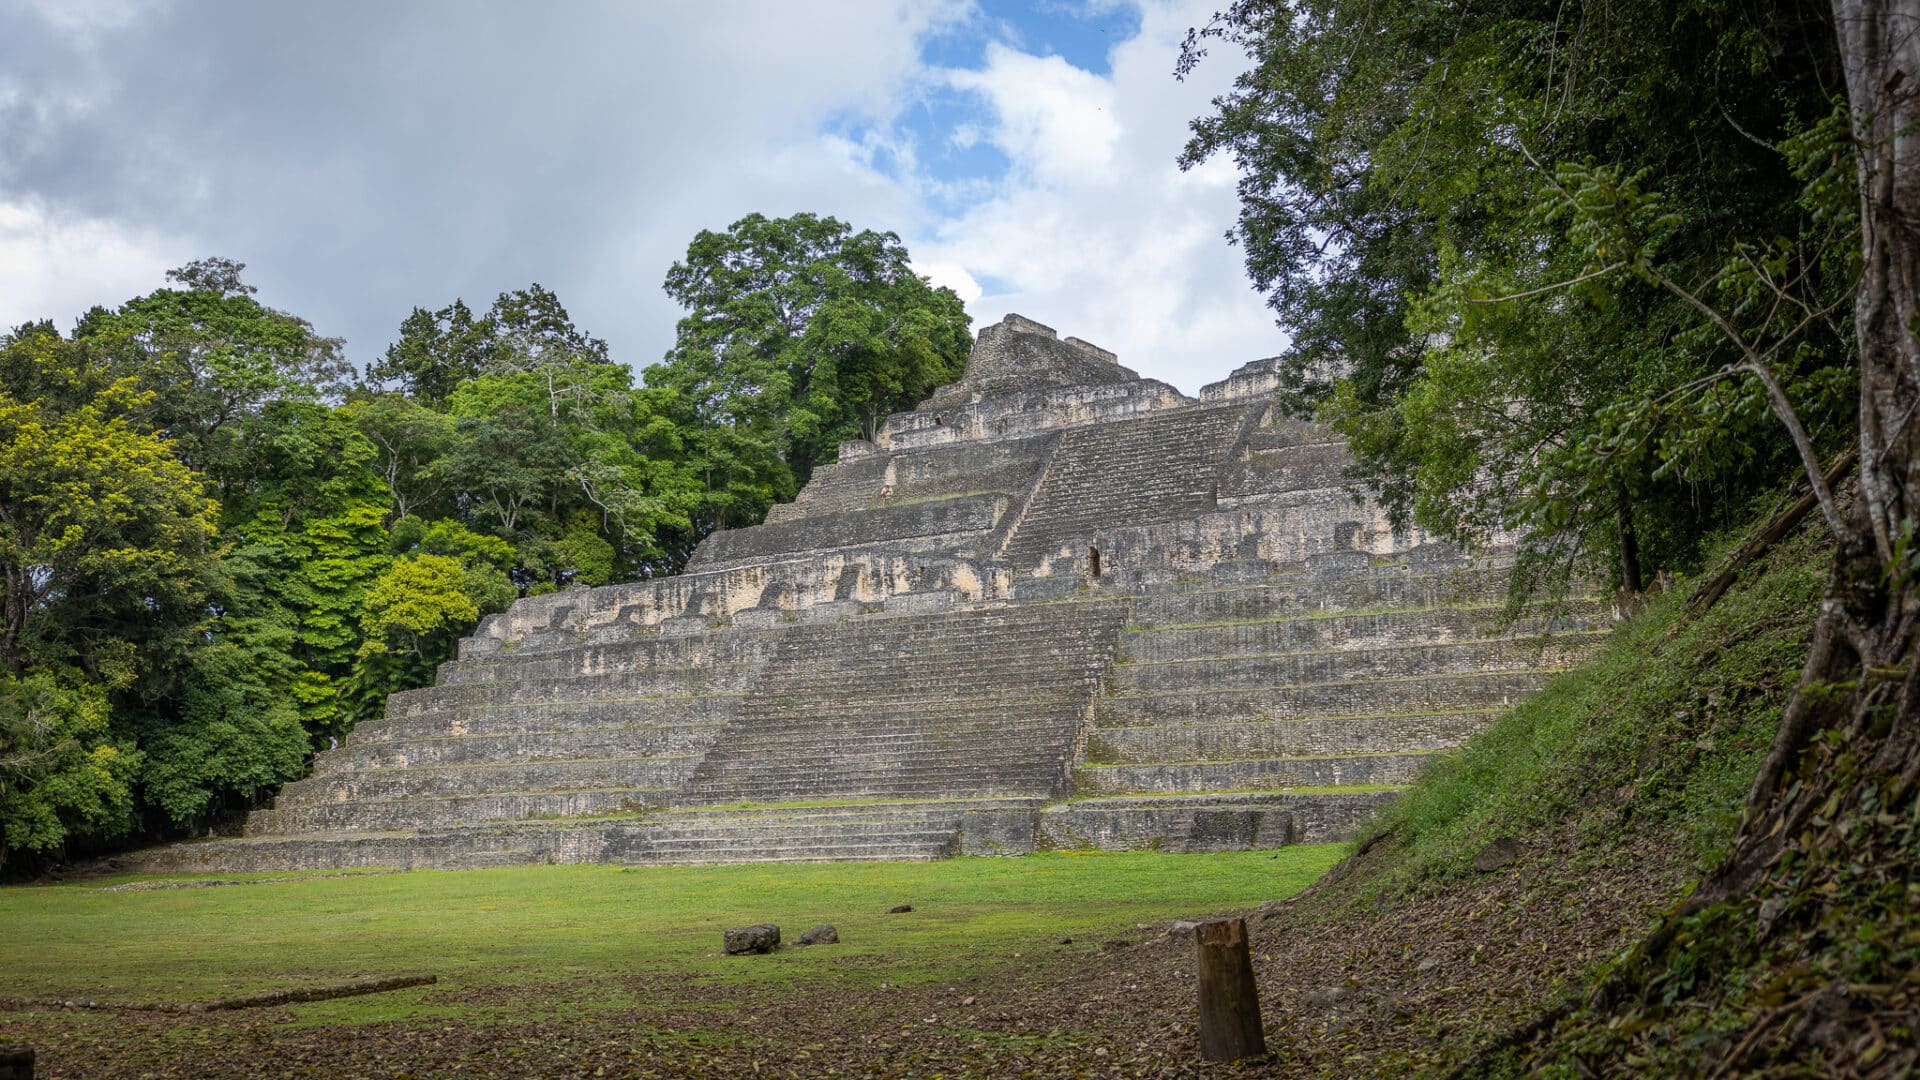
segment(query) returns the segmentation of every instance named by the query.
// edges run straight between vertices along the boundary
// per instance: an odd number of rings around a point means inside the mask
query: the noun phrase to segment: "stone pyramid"
[[[1381,511],[1346,490],[1344,447],[1326,431],[1276,413],[1272,362],[1253,362],[1193,399],[1121,366],[1111,353],[1015,315],[981,331],[963,379],[886,422],[874,442],[854,441],[762,525],[708,536],[681,576],[528,598],[483,621],[429,688],[407,691],[246,822],[244,836],[157,848],[138,860],[147,869],[264,869],[355,866],[462,867],[522,863],[928,859],[964,853],[1020,854],[1042,847],[1208,851],[1341,839],[1425,766],[1596,645],[1607,617],[1596,603],[1495,631],[1510,575],[1510,552],[1475,555],[1390,529]]]

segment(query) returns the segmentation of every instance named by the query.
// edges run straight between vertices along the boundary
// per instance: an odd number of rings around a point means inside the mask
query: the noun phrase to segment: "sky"
[[[637,371],[665,355],[681,312],[660,285],[699,229],[721,230],[748,213],[816,212],[902,237],[920,273],[959,292],[979,329],[1012,310],[1117,352],[1125,364],[1188,392],[1286,344],[1224,235],[1235,215],[1235,175],[1228,160],[1178,170],[1188,125],[1239,71],[1221,50],[1183,84],[1171,76],[1180,41],[1220,0],[729,0],[699,4],[434,0],[266,4],[235,0],[0,0],[0,328],[47,317],[66,328],[92,304],[114,305],[162,286],[166,269],[215,254],[242,261],[263,302],[306,318],[362,365],[380,356],[412,307],[486,306],[497,293],[538,282],[555,291],[578,323]]]

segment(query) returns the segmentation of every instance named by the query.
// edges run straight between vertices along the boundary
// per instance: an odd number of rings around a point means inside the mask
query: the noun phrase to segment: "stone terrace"
[[[156,848],[136,860],[147,869],[267,869],[328,866],[479,866],[534,862],[702,862],[937,858],[965,853],[1019,854],[1043,846],[1209,851],[1341,839],[1430,762],[1599,644],[1612,619],[1596,602],[1502,625],[1510,559],[1499,549],[1468,557],[1417,535],[1398,535],[1344,487],[1345,448],[1321,429],[1274,414],[1270,363],[1250,363],[1194,400],[1125,369],[1106,351],[1014,315],[982,331],[964,378],[889,421],[874,442],[853,442],[761,526],[710,535],[680,577],[530,598],[484,621],[430,687],[392,695],[388,709],[247,821],[243,837]]]

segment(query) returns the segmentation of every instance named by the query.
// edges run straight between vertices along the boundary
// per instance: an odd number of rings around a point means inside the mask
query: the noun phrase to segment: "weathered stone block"
[[[1002,856],[1031,854],[1034,850],[1036,831],[1035,813],[1030,810],[968,810],[962,818],[960,829],[960,854],[974,856]]]
[[[775,951],[781,943],[781,934],[778,926],[773,924],[756,924],[750,926],[727,929],[724,935],[724,950],[727,955],[764,954]]]
[[[828,924],[822,924],[809,929],[797,939],[797,944],[803,946],[809,946],[839,943],[839,937],[836,926]]]

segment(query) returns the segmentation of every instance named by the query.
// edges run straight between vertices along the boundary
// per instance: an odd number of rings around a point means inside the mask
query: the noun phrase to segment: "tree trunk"
[[[1857,496],[1835,539],[1835,560],[1807,664],[1749,794],[1746,816],[1729,858],[1681,909],[1688,913],[1743,893],[1770,872],[1822,806],[1851,807],[1869,790],[1876,798],[1901,797],[1920,781],[1920,664],[1916,664],[1916,622],[1920,620],[1920,575],[1913,560],[1914,521],[1920,512],[1920,367],[1920,137],[1920,0],[1833,0],[1858,149],[1864,270],[1855,304],[1861,383]],[[1842,751],[1856,766],[1836,768]],[[1828,730],[1841,734],[1838,740],[1815,738]]]
[[[1876,552],[1884,562],[1892,559],[1900,528],[1920,510],[1915,497],[1920,490],[1920,426],[1912,422],[1920,397],[1920,236],[1920,0],[1834,0],[1834,11],[1857,141],[1864,270],[1854,309],[1861,360],[1861,492]]]
[[[1236,918],[1201,922],[1196,931],[1196,972],[1198,988],[1199,1038],[1202,1058],[1212,1061],[1230,1061],[1266,1055],[1256,984],[1244,920]]]
[[[1632,503],[1625,484],[1621,482],[1617,487],[1618,536],[1623,591],[1631,595],[1638,595],[1644,591],[1642,578],[1637,536],[1634,524]]]

